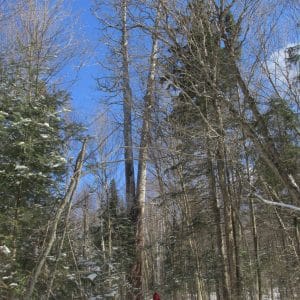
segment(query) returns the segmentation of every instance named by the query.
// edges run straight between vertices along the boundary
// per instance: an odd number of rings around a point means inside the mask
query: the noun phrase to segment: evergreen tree
[[[299,154],[299,146],[298,142],[299,132],[298,134],[299,121],[298,116],[288,104],[287,100],[282,98],[272,97],[269,101],[267,111],[262,115],[269,129],[270,135],[273,141],[280,160],[290,174],[298,181],[299,174],[296,167]],[[267,182],[271,186],[284,197],[285,194],[283,185],[276,177],[271,169],[258,157],[257,162],[257,167]],[[257,128],[258,132],[261,128]]]
[[[132,223],[125,207],[123,206],[117,190],[114,178],[110,183],[106,194],[106,198],[99,210],[99,225],[93,226],[91,230],[95,246],[99,249],[95,255],[94,259],[97,261],[97,265],[101,268],[101,272],[97,272],[98,276],[95,282],[97,286],[95,293],[105,296],[110,295],[118,295],[125,298],[125,286],[128,285],[126,275],[130,270],[130,269],[134,255],[132,244],[134,240]]]
[[[47,227],[46,221],[50,218],[55,204],[60,200],[64,192],[64,177],[66,173],[66,159],[64,154],[67,144],[66,138],[71,127],[63,118],[64,105],[67,105],[68,95],[62,91],[50,91],[42,81],[31,83],[16,72],[8,69],[1,71],[0,94],[0,170],[1,242],[12,250],[11,257],[14,266],[17,270],[10,280],[14,282],[25,283],[25,274],[32,270],[42,244]]]
[[[193,259],[199,263],[193,271],[192,277],[187,268],[182,268],[181,276],[187,280],[186,284],[194,285],[200,298],[201,292],[199,286],[199,281],[205,282],[208,286],[212,280],[222,289],[228,280],[224,278],[227,271],[231,276],[231,285],[232,294],[237,293],[238,288],[234,284],[235,279],[234,260],[239,254],[233,254],[233,225],[231,210],[233,206],[233,201],[228,192],[230,184],[229,174],[228,151],[234,155],[237,151],[231,151],[227,140],[234,139],[236,134],[235,130],[236,124],[232,122],[230,114],[220,99],[225,95],[229,97],[233,103],[237,100],[237,86],[232,68],[233,63],[227,49],[222,42],[222,37],[216,25],[221,17],[226,25],[226,35],[231,36],[238,30],[232,15],[229,10],[224,16],[218,16],[217,12],[211,9],[208,1],[189,1],[189,9],[187,15],[182,16],[185,27],[181,30],[182,24],[178,24],[178,34],[182,44],[176,43],[170,50],[170,56],[166,61],[165,78],[173,95],[173,110],[169,116],[169,120],[173,133],[172,138],[177,140],[177,150],[180,154],[171,168],[173,178],[178,178],[178,189],[175,193],[184,216],[180,222],[186,239],[180,240],[190,246]],[[211,230],[206,226],[210,222],[206,218],[207,213],[212,218],[216,216],[214,221],[215,239],[213,246],[217,250],[211,264],[219,267],[215,270],[204,270],[207,263],[199,257],[206,257],[207,252],[193,250],[198,244],[209,243],[191,232],[189,237],[185,232],[207,230],[211,235]],[[225,254],[221,255],[223,245],[225,245],[225,237],[228,254],[225,261]],[[229,299],[226,295],[230,289],[226,286],[221,299]],[[188,255],[183,255],[182,265],[188,265]],[[189,242],[189,238],[196,240],[193,245]],[[240,51],[236,46],[236,55]],[[224,224],[220,223],[223,216]],[[225,262],[227,266],[222,268]],[[181,286],[186,285],[182,281]],[[225,236],[221,234],[224,230]]]

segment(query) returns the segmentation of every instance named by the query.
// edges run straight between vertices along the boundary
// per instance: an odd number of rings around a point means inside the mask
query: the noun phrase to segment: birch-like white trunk
[[[50,252],[56,239],[57,229],[60,219],[61,221],[61,216],[65,209],[67,205],[71,202],[79,181],[83,164],[85,154],[86,150],[86,141],[84,141],[80,152],[78,155],[73,175],[70,182],[68,189],[58,209],[57,210],[49,232],[49,237],[43,249],[38,262],[30,278],[29,282],[29,286],[24,298],[24,300],[31,300],[37,282],[46,261],[46,259]]]
[[[155,77],[157,65],[158,42],[157,33],[160,16],[160,7],[158,7],[154,31],[152,38],[152,48],[150,58],[150,63],[146,94],[144,98],[144,105],[143,120],[140,143],[138,163],[138,169],[137,188],[135,205],[136,207],[136,248],[136,258],[132,271],[132,280],[134,291],[134,299],[137,300],[143,299],[143,274],[144,252],[144,243],[145,245],[144,232],[145,206],[146,190],[146,175],[148,154],[150,125],[152,108],[154,103],[155,85]]]

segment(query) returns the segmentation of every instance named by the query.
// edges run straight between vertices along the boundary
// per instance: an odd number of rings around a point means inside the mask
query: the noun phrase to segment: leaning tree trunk
[[[262,137],[262,142],[258,135],[248,123],[245,118],[241,117],[238,118],[239,121],[245,131],[245,132],[257,147],[261,154],[261,157],[274,173],[274,174],[283,184],[287,189],[290,195],[293,200],[293,204],[299,203],[300,195],[300,188],[294,177],[292,176],[281,162],[272,138],[271,138],[266,124],[258,108],[257,101],[251,93],[250,89],[243,78],[240,70],[236,63],[237,59],[232,44],[227,42],[226,44],[230,51],[231,58],[233,62],[233,66],[238,84],[245,99],[245,101],[251,110],[256,122],[260,128],[260,134]],[[225,101],[232,113],[237,113],[236,109],[233,106],[229,101]],[[239,114],[235,115],[239,117]]]
[[[31,300],[37,282],[46,261],[46,259],[49,254],[56,239],[57,230],[58,224],[61,219],[61,216],[64,211],[66,206],[71,202],[79,181],[83,164],[86,148],[86,141],[84,141],[80,152],[77,158],[73,175],[66,193],[59,207],[56,212],[55,216],[50,229],[49,230],[49,237],[43,250],[40,255],[38,263],[31,276],[29,282],[29,286],[24,298],[24,300]]]

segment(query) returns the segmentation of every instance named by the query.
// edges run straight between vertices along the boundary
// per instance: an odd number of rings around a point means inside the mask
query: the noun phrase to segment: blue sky
[[[97,89],[95,78],[103,76],[107,71],[97,63],[100,62],[108,66],[107,59],[108,49],[101,41],[103,34],[100,29],[99,22],[92,13],[91,9],[93,4],[93,0],[74,0],[72,6],[73,14],[79,16],[79,24],[81,28],[77,31],[78,36],[83,42],[83,47],[87,47],[87,53],[84,58],[84,65],[80,70],[76,81],[69,89],[73,99],[72,104],[75,114],[77,114],[81,121],[85,121],[90,124],[92,116],[95,116],[95,113],[100,111],[100,103],[108,96],[98,90]],[[140,33],[132,31],[130,35],[131,37],[131,50],[133,55],[142,50],[144,54],[149,51],[151,44],[144,36],[139,36]],[[131,71],[133,80],[131,82],[132,87],[135,92],[135,97],[140,100],[142,98],[140,81],[136,79],[140,76],[137,72],[143,72],[148,61],[143,58],[135,59],[139,63],[139,67],[136,69],[132,67]],[[120,106],[113,106],[114,112],[118,120],[120,120]],[[109,6],[104,6],[101,8],[110,14],[110,10]],[[70,66],[67,72],[74,72]],[[137,46],[136,40],[140,40]],[[111,11],[111,16],[115,13]],[[115,31],[111,34],[117,34]]]
[[[101,62],[105,64],[107,49],[100,41],[102,34],[99,27],[99,22],[92,13],[91,8],[94,0],[73,0],[72,11],[73,15],[78,15],[80,28],[76,33],[84,44],[80,46],[87,47],[87,51],[83,58],[83,65],[76,76],[76,80],[68,89],[72,98],[73,115],[75,119],[82,122],[89,127],[89,134],[96,134],[92,131],[97,127],[98,134],[105,136],[108,133],[104,130],[111,130],[110,126],[107,122],[101,126],[95,120],[96,115],[103,114],[104,110],[103,103],[107,96],[102,92],[97,89],[96,78],[104,75],[107,71],[98,63]],[[120,194],[122,195],[124,191],[123,168],[123,163],[113,163],[108,165],[109,181],[113,178],[117,181]],[[120,138],[121,135],[116,133],[107,146],[109,154],[109,148],[114,149],[119,146]],[[108,158],[109,161],[120,161],[123,157],[120,148],[117,154],[112,151]],[[74,72],[74,65],[78,64],[78,58],[72,66],[67,67],[65,72],[73,77],[76,72]],[[85,176],[82,181],[82,187],[86,184],[92,184],[93,176]],[[121,117],[119,109],[114,106],[114,113]],[[111,145],[112,142],[116,145]]]
[[[82,121],[89,123],[98,109],[101,96],[100,92],[97,91],[95,78],[102,72],[97,64],[98,59],[102,58],[98,55],[99,45],[98,41],[99,37],[98,22],[91,12],[91,1],[83,0],[75,0],[72,6],[73,12],[74,13],[79,16],[79,24],[81,27],[79,34],[79,38],[84,37],[85,39],[82,46],[87,48],[88,51],[83,58],[84,64],[80,69],[77,76],[75,83],[69,88],[72,96],[72,105],[76,116]],[[74,69],[70,72],[75,72]]]
[[[79,38],[85,37],[81,40],[84,45],[89,50],[84,60],[84,65],[79,71],[77,81],[69,88],[72,98],[72,105],[74,110],[74,114],[76,119],[83,122],[88,125],[92,123],[94,117],[104,107],[100,105],[106,95],[97,90],[96,82],[95,78],[104,74],[105,70],[97,62],[101,61],[105,63],[105,58],[107,51],[100,41],[101,35],[98,21],[93,15],[91,11],[93,0],[73,0],[72,8],[75,15],[79,15],[80,28],[77,32]],[[142,48],[144,51],[142,53],[149,51],[149,42],[131,31],[131,48],[133,52],[141,53]],[[280,50],[285,46],[296,38],[294,32],[285,30],[290,25],[285,22],[285,17],[282,21],[282,31],[286,33],[281,35],[284,39],[279,43],[276,39],[276,45],[278,47],[271,50],[275,52]],[[135,93],[136,99],[141,100],[141,89],[139,80],[133,80],[131,84]],[[139,66],[138,70],[132,72],[133,78],[137,78],[141,69],[144,76],[143,71],[146,65],[144,58],[139,61]],[[116,115],[120,115],[120,110],[114,106]],[[285,14],[290,15],[288,9]],[[249,59],[248,53],[244,50],[247,55],[247,59]],[[138,39],[139,43],[135,43]],[[123,118],[118,116],[118,119]],[[252,50],[251,46],[249,49]]]

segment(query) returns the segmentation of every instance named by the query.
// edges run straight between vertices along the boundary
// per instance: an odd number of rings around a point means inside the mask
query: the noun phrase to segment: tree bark
[[[134,164],[133,153],[132,128],[132,105],[133,103],[131,86],[130,85],[129,64],[128,41],[127,16],[128,4],[128,0],[122,0],[121,5],[122,38],[121,43],[122,65],[122,73],[123,107],[123,113],[124,119],[123,123],[124,145],[125,172],[126,190],[126,200],[128,209],[130,213],[134,215],[134,211],[135,188]]]
[[[225,135],[222,114],[221,116],[221,111],[220,104],[217,97],[214,102],[215,111],[216,117],[218,135],[217,140],[217,148],[216,152],[217,166],[218,176],[220,188],[223,200],[224,208],[224,227],[225,231],[226,253],[228,268],[230,287],[230,293],[232,297],[236,297],[235,255],[235,250],[233,237],[232,208],[232,201],[231,196],[229,192],[229,187],[230,183],[227,177],[228,170],[226,154]]]
[[[299,258],[300,256],[300,241],[299,224],[299,220],[297,216],[295,216],[294,219],[294,232],[296,247],[298,255]]]
[[[224,300],[230,300],[230,290],[228,285],[229,279],[228,271],[226,267],[225,248],[225,242],[223,238],[221,221],[221,217],[220,210],[217,197],[215,175],[212,158],[209,150],[208,149],[209,181],[210,189],[212,200],[212,209],[214,217],[214,221],[216,228],[217,255],[217,260],[221,270],[217,272],[217,278],[220,277],[222,289],[221,287],[221,298]]]
[[[88,258],[87,257],[87,246],[89,230],[88,211],[88,206],[89,196],[87,190],[83,196],[84,197],[83,202],[83,237],[82,254],[84,259]]]
[[[158,6],[154,32],[152,35],[152,46],[150,58],[150,65],[148,77],[146,94],[144,98],[144,105],[143,120],[140,143],[138,165],[137,191],[135,205],[136,209],[136,213],[134,217],[136,221],[135,243],[136,247],[136,254],[135,263],[132,270],[132,279],[134,298],[135,300],[139,300],[143,299],[143,274],[144,252],[144,227],[145,209],[146,187],[146,175],[148,154],[148,150],[150,134],[150,123],[152,108],[154,103],[155,81],[155,76],[157,64],[158,40],[156,31],[159,23],[160,15],[160,8]]]
[[[46,259],[49,254],[56,239],[57,228],[63,212],[66,206],[71,202],[79,181],[83,164],[85,154],[86,150],[86,141],[84,141],[80,152],[77,158],[73,175],[70,182],[68,189],[59,207],[56,212],[52,225],[49,231],[49,238],[45,245],[39,258],[39,260],[30,278],[28,288],[24,298],[24,300],[31,300],[34,290],[36,284],[46,261]]]

